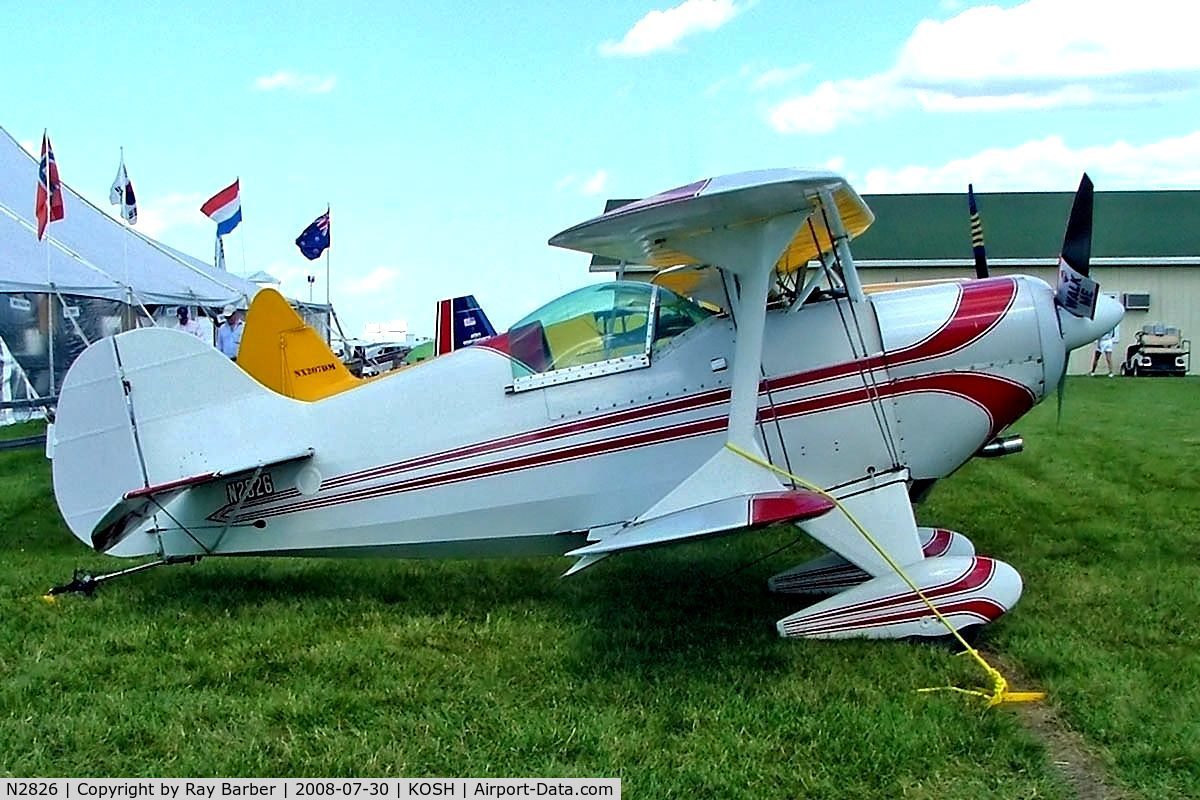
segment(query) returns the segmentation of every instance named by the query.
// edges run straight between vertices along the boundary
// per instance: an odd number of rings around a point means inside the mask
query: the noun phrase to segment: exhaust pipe
[[[1022,452],[1024,447],[1023,436],[1013,435],[997,437],[982,447],[976,455],[983,458],[996,458]]]

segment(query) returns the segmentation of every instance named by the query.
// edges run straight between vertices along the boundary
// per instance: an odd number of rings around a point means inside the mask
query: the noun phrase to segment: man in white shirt
[[[187,306],[179,306],[177,310],[178,324],[178,329],[193,336],[202,340],[204,339],[204,332],[197,320],[189,318],[189,310]]]
[[[229,358],[236,361],[245,323],[241,320],[241,313],[232,305],[226,305],[218,319],[221,323],[217,330],[216,336],[218,349]]]
[[[1108,377],[1114,377],[1112,358],[1112,353],[1115,345],[1119,337],[1119,326],[1107,332],[1098,339],[1096,343],[1090,370],[1089,375],[1094,375],[1101,355],[1103,354],[1106,360],[1108,371]]]

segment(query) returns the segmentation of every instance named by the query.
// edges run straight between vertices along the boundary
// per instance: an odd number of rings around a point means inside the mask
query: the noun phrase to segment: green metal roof
[[[1136,258],[1191,257],[1200,255],[1200,191],[1100,191],[1095,194],[1093,258]],[[876,215],[876,223],[852,243],[855,260],[896,260],[970,259],[971,247],[966,192],[954,194],[919,194],[863,195]],[[1053,258],[1058,255],[1073,197],[1073,192],[975,193],[989,259]]]
[[[1093,258],[1192,258],[1200,261],[1200,190],[1157,190],[1095,192]],[[862,195],[877,217],[875,223],[852,244],[855,261],[924,261],[954,259],[968,262],[972,258],[966,191],[959,193]],[[976,193],[989,259],[1041,259],[1058,257],[1073,196],[1071,192]],[[615,271],[616,261],[594,257],[589,268],[593,271]],[[608,200],[605,211],[632,201]]]

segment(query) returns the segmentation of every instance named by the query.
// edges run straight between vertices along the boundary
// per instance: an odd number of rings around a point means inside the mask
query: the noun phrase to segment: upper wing
[[[827,172],[778,169],[748,172],[707,179],[627,204],[565,230],[550,239],[551,245],[582,251],[633,264],[643,264],[663,268],[685,264],[707,263],[687,246],[687,239],[721,229],[734,233],[740,228],[781,215],[802,212],[810,217],[834,211],[843,223],[850,239],[864,232],[874,221],[873,213],[852,187],[840,176]],[[800,227],[779,256],[775,268],[782,273],[799,269],[835,246],[826,224],[818,219],[815,224]],[[824,208],[828,198],[835,208]]]

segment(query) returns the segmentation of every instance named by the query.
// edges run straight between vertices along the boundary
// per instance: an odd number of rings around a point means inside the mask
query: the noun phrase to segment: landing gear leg
[[[176,564],[194,564],[200,561],[200,556],[192,555],[180,557],[167,558],[141,564],[125,569],[109,573],[95,575],[83,570],[75,569],[71,582],[52,587],[46,594],[47,599],[62,594],[73,593],[91,597],[99,586],[117,578],[142,572],[155,567]]]

